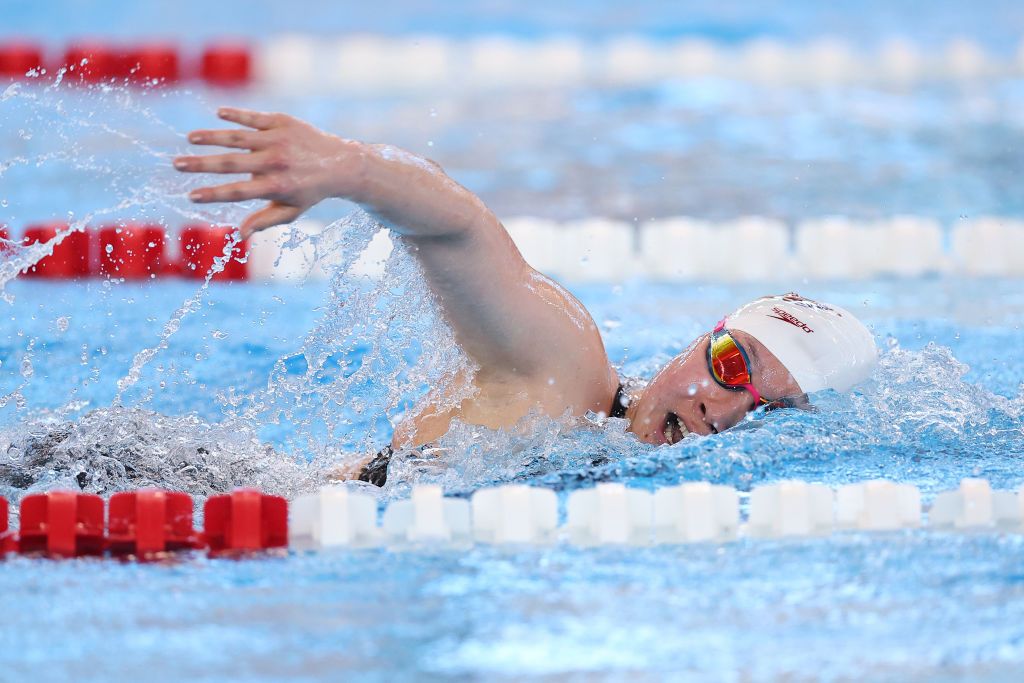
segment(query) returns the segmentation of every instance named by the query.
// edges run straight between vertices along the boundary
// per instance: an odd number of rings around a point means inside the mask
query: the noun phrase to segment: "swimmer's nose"
[[[721,399],[707,399],[700,402],[699,406],[701,419],[708,428],[708,432],[717,434],[739,423],[747,411],[747,401],[745,396],[737,392],[727,392]]]
[[[694,431],[705,435],[716,433],[720,431],[716,418],[714,417],[715,411],[712,403],[701,401],[697,405],[698,411],[696,428]],[[703,425],[704,429],[699,428]]]
[[[702,421],[710,429],[712,433],[718,433],[718,430],[713,421],[714,420],[709,420],[708,413],[707,404],[702,401],[699,405],[700,412]]]

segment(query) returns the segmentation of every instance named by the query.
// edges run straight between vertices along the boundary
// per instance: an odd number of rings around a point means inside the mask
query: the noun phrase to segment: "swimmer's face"
[[[676,443],[689,433],[706,435],[723,431],[739,423],[745,415],[756,407],[752,394],[747,391],[733,391],[720,386],[710,374],[706,359],[709,335],[703,335],[664,367],[630,405],[627,414],[631,421],[629,429],[642,441],[653,444]],[[732,335],[748,352],[754,387],[768,400],[801,395],[799,385],[776,357],[751,336],[741,331],[732,331]]]

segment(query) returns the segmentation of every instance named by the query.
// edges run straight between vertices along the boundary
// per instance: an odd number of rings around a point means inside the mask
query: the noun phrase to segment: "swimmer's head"
[[[707,434],[720,432],[739,423],[748,412],[762,406],[805,402],[807,394],[825,389],[846,391],[869,376],[878,360],[873,336],[851,313],[841,308],[817,302],[792,294],[761,298],[743,306],[722,320],[713,333],[702,335],[661,370],[629,407],[630,429],[643,441],[657,444],[678,442],[688,433]]]

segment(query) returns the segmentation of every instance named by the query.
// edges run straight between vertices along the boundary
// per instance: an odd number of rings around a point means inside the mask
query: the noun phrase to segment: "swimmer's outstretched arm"
[[[189,198],[200,203],[266,199],[270,203],[248,216],[240,227],[243,235],[294,220],[317,202],[333,197],[352,200],[406,239],[411,246],[462,347],[478,363],[484,381],[530,387],[532,382],[551,399],[551,411],[607,410],[617,382],[593,319],[576,299],[527,264],[495,215],[472,193],[449,178],[437,164],[392,146],[365,144],[331,135],[293,117],[225,107],[217,111],[220,118],[249,129],[197,130],[189,134],[190,143],[242,149],[246,152],[178,157],[174,167],[185,172],[251,174],[250,179],[193,190]]]

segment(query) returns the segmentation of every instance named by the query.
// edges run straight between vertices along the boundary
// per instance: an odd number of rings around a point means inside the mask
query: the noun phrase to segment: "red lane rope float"
[[[252,79],[252,58],[250,48],[245,44],[228,41],[210,44],[201,54],[194,69],[184,70],[182,56],[177,46],[170,43],[154,43],[132,46],[89,40],[69,44],[58,59],[54,59],[53,64],[65,69],[65,81],[72,83],[86,84],[115,81],[122,81],[137,85],[171,84],[187,78],[199,77],[215,87],[234,87],[248,85]],[[42,71],[46,65],[43,49],[35,42],[13,40],[0,43],[0,79],[26,79],[31,71]]]
[[[104,552],[104,502],[99,496],[68,491],[55,491],[43,494],[35,494],[24,497],[21,502],[21,513],[18,546],[21,554],[42,554],[53,557],[99,556]]]
[[[181,275],[187,278],[200,279],[204,278],[214,265],[214,259],[223,256],[225,246],[236,228],[228,226],[214,226],[206,224],[192,224],[184,227],[180,233],[183,266]],[[232,251],[232,256],[221,271],[215,274],[212,279],[216,281],[246,280],[248,275],[247,263],[240,260],[248,249],[247,242],[243,241],[237,244]]]
[[[230,494],[211,496],[204,505],[204,539],[209,547],[212,556],[288,547],[288,503],[283,497],[267,495],[252,489],[239,489]]]
[[[165,254],[166,234],[162,226],[131,223],[107,225],[100,228],[99,233],[100,254],[99,273],[105,276],[135,280],[146,279],[164,272],[167,260]]]
[[[180,60],[177,48],[169,44],[151,44],[134,48],[128,52],[126,59],[127,74],[130,82],[140,84],[168,84],[180,81],[181,75]]]
[[[188,494],[153,489],[113,494],[108,503],[108,547],[112,555],[124,557],[129,556],[141,559],[155,559],[171,552],[188,550],[200,547],[200,540],[193,528],[193,500]]]
[[[24,272],[25,276],[61,279],[72,279],[91,275],[90,246],[91,239],[89,231],[76,231],[70,233],[54,248],[53,253],[44,257],[37,263],[27,268]],[[68,232],[69,226],[63,223],[49,223],[29,226],[25,230],[22,244],[27,245],[49,241],[55,238],[59,232]]]
[[[128,74],[128,65],[126,57],[123,51],[114,46],[98,42],[89,42],[70,45],[66,51],[61,66],[66,69],[65,80],[74,83],[97,83],[126,78]]]
[[[237,87],[247,85],[251,79],[251,57],[249,49],[246,45],[238,43],[225,43],[212,45],[206,48],[202,55],[200,65],[200,74],[203,80],[212,85],[219,87]]]
[[[161,225],[127,221],[103,226],[98,230],[83,230],[71,232],[68,224],[59,222],[34,224],[26,227],[20,243],[25,246],[52,240],[62,233],[69,233],[53,248],[53,252],[21,272],[26,277],[53,279],[69,279],[85,277],[95,274],[129,280],[148,279],[156,275],[165,276],[177,275],[193,279],[204,279],[213,267],[215,260],[223,256],[225,246],[235,231],[234,227],[193,224],[184,227],[180,235],[181,261],[172,261],[167,252],[168,238],[165,230]],[[249,279],[248,264],[243,260],[248,252],[248,241],[235,244],[231,257],[220,271],[213,276],[214,281],[236,281]],[[8,239],[6,228],[0,223],[0,238]],[[93,253],[93,243],[98,244],[98,260]],[[10,245],[0,244],[0,253]]]
[[[0,558],[4,555],[15,551],[16,549],[14,534],[9,531],[9,504],[5,498],[0,497]]]
[[[13,42],[0,45],[0,79],[26,79],[28,72],[35,70],[39,72],[43,67],[43,50],[37,45],[25,42]]]

